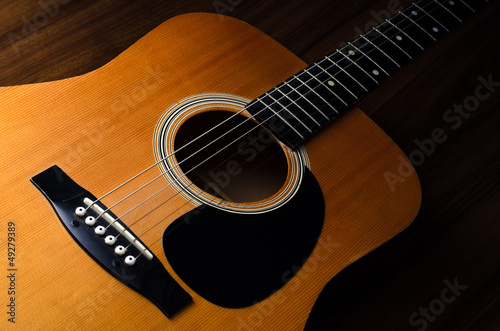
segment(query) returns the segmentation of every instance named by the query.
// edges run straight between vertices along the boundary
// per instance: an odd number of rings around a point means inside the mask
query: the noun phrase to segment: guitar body
[[[176,17],[164,23],[105,66],[82,76],[47,83],[0,88],[0,132],[2,171],[1,182],[2,220],[1,243],[7,243],[7,221],[15,222],[16,325],[2,318],[1,329],[12,327],[43,329],[70,329],[241,330],[302,330],[319,294],[328,281],[343,269],[399,233],[413,221],[419,209],[421,194],[417,176],[406,157],[390,138],[359,109],[352,109],[307,141],[299,151],[320,187],[324,201],[324,218],[319,238],[303,267],[271,296],[248,307],[233,309],[215,305],[192,290],[175,271],[165,257],[161,240],[168,225],[200,205],[181,194],[173,184],[161,194],[170,199],[156,225],[136,225],[131,228],[161,261],[172,276],[193,298],[193,303],[169,320],[153,304],[112,277],[82,250],[64,228],[42,194],[30,183],[29,178],[56,164],[75,181],[99,197],[155,163],[155,129],[161,117],[175,105],[194,96],[229,95],[242,100],[252,100],[304,68],[306,64],[263,33],[240,21],[212,14],[189,14]],[[293,152],[282,146],[288,168],[282,189],[260,203],[272,207],[293,180]],[[253,203],[233,203],[233,208],[245,210],[255,208]],[[130,208],[118,206],[112,209],[117,216]],[[199,107],[192,115],[214,110],[210,107]],[[2,303],[8,303],[11,296],[1,290]],[[172,127],[165,139],[174,139],[177,131]],[[8,288],[10,280],[2,276],[2,289]]]

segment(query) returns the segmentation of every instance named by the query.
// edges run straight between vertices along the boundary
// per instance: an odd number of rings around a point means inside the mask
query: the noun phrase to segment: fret
[[[364,72],[355,65],[343,54],[338,50],[329,57],[332,62],[340,71],[334,75],[338,78],[338,77],[342,77],[342,73],[346,75],[351,81],[356,83],[351,86],[355,89],[354,91],[358,97],[358,98],[366,95],[369,91],[371,89],[377,86]],[[358,88],[361,87],[361,90]],[[353,91],[352,89],[349,90]]]
[[[467,7],[474,13],[475,13],[475,10],[465,1],[459,1],[462,3]]]
[[[279,109],[283,112],[285,111],[298,122],[302,126],[296,127],[297,131],[302,132],[302,127],[311,133],[314,131],[309,127],[315,127],[320,125],[314,121],[313,122],[309,121],[309,118],[299,115],[304,113],[300,107],[295,108],[295,106],[289,99],[283,98],[283,94],[277,88],[275,90],[265,95],[272,100],[271,106],[277,107],[274,109]]]
[[[324,121],[318,120],[314,117],[314,110],[312,111],[310,110],[311,106],[324,116],[328,122],[329,118],[320,111],[313,103],[308,100],[301,94],[297,90],[292,87],[285,82],[277,87],[277,91],[282,94],[285,98],[289,100],[291,104],[292,110],[299,109],[298,113],[302,116],[305,115],[314,122],[317,126],[322,126],[324,123]],[[309,122],[307,118],[303,122]],[[310,125],[309,127],[315,127]]]
[[[488,0],[472,0],[462,1],[464,0],[460,1],[465,4],[471,10],[475,13],[483,8],[487,5],[488,5],[490,1]]]
[[[462,23],[462,19],[461,19],[454,13],[443,4],[439,1],[435,1],[435,2],[451,15],[459,22]],[[452,1],[451,1],[452,3],[454,2]]]
[[[400,32],[396,35],[395,39],[399,41],[401,41],[405,40],[405,36],[413,42],[408,46],[410,46],[408,50],[409,52],[409,49],[414,49],[413,45],[417,46],[422,52],[425,48],[421,45],[404,31],[389,20],[385,21],[390,24],[396,29]],[[402,15],[406,18],[412,23],[421,28],[419,24],[417,24],[414,20],[400,12],[400,15]],[[419,55],[421,53],[416,51],[415,55]],[[380,27],[381,31],[383,29],[383,25],[381,25]],[[421,30],[425,32],[424,28]]]
[[[447,32],[449,32],[449,29],[440,22],[435,16],[436,12],[434,11],[439,7],[432,8],[428,7],[427,10],[421,7],[416,3],[415,2],[414,6],[421,10],[424,13],[434,21],[440,26]],[[432,0],[430,4],[432,4],[434,3]],[[431,13],[432,11],[432,15]]]
[[[258,121],[263,125],[273,132],[273,133],[279,140],[287,142],[288,145],[294,146],[301,143],[304,139],[304,137],[293,129],[287,121],[281,117],[274,114],[275,113],[261,101],[259,97],[246,106],[246,110]]]
[[[296,101],[300,106],[308,109],[308,113],[315,118],[318,122],[323,123],[326,117],[327,121],[332,116],[338,113],[335,107],[340,104],[334,102],[328,103],[325,99],[331,100],[333,94],[328,91],[329,90],[316,80],[312,79],[310,74],[306,73],[301,80],[295,76],[284,83],[287,85],[282,88],[287,89],[292,89],[296,94],[291,94],[297,98]],[[303,71],[297,75],[299,76],[306,72]],[[321,94],[324,98],[320,98],[317,96]],[[308,81],[306,86],[303,81]]]
[[[417,24],[419,28],[436,41],[443,35],[448,31],[443,28],[431,17],[427,13],[416,6],[412,4],[412,13],[413,11],[418,14],[409,19],[415,18],[413,21]],[[416,21],[417,19],[418,17],[418,21]]]
[[[388,73],[392,74],[402,67],[389,55],[385,52],[379,47],[363,35],[362,35],[351,43],[358,48],[367,48],[372,57],[376,58],[378,63],[383,63],[383,66]]]
[[[280,120],[287,125],[287,130],[291,129],[294,132],[302,139],[305,138],[303,134],[296,129],[305,125],[300,122],[293,117],[290,112],[283,108],[281,108],[266,94],[260,98],[259,97],[260,102],[265,106],[264,112],[262,117],[267,121],[273,118]],[[258,116],[261,117],[261,115]]]
[[[319,80],[317,76],[319,74],[317,73],[313,74],[306,68],[305,70],[304,68],[304,73],[308,74],[314,80],[318,83],[319,83],[316,87],[317,91],[314,89],[312,89],[312,92],[320,99],[325,103],[323,104],[328,104],[329,106],[329,101],[328,101],[324,99],[326,98],[334,96],[334,94],[328,89],[323,81]],[[327,88],[322,90],[324,91],[328,91],[328,93],[322,93],[319,91],[320,87]],[[318,109],[318,110],[324,117],[328,118],[322,111]],[[322,94],[326,97],[325,98],[322,97]],[[309,69],[312,70],[314,69]]]
[[[463,21],[470,17],[474,14],[470,7],[466,6],[462,1],[456,0],[440,0],[439,2],[451,12]]]
[[[365,49],[366,53],[363,50],[356,47],[351,43],[347,43],[349,44],[345,46],[339,51],[347,57],[349,53],[349,59],[355,63],[368,75],[379,85],[389,77],[390,75],[378,64],[367,54],[367,49]]]
[[[342,97],[338,99],[340,100],[347,106],[357,101],[358,97],[350,90],[339,80],[333,75],[327,71],[334,67],[330,58],[328,56],[314,64],[316,66],[329,76],[329,80],[322,79],[322,81],[326,81],[328,86],[330,86],[330,88],[335,95],[341,95]],[[336,89],[337,91],[333,90]]]
[[[365,95],[365,92],[360,83],[355,81],[352,76],[345,72],[342,68],[337,65],[336,60],[332,58],[336,53],[333,54],[324,58],[329,62],[327,68],[322,67],[320,68],[326,69],[329,74],[334,78],[335,82],[339,84],[347,90],[354,97],[356,101]],[[343,58],[339,58],[338,60],[343,60]]]
[[[397,14],[347,44],[332,54],[306,68],[267,93],[248,104],[246,110],[258,121],[273,132],[276,137],[290,147],[295,147],[339,115],[344,112],[390,77],[404,65],[420,54],[446,33],[486,4],[488,0],[419,0]]]
[[[426,0],[420,2],[423,4],[419,5],[427,12],[429,12],[429,16],[431,16],[436,20],[445,28],[448,32],[456,26],[462,21],[452,13],[445,7],[437,1],[433,0]]]
[[[437,40],[419,25],[414,23],[415,19],[418,23],[418,17],[424,15],[417,7],[416,10],[412,10],[407,12],[403,11],[399,15],[395,15],[391,20],[395,25],[400,26],[404,30],[406,34],[411,36],[418,44],[425,48],[433,44]],[[410,19],[412,16],[414,20]]]
[[[419,54],[418,49],[415,43],[405,36],[407,35],[396,34],[392,36],[385,34],[390,31],[385,28],[385,32],[383,28],[381,24],[378,28],[376,27],[373,29],[386,39],[388,40],[388,44],[390,43],[394,45],[412,61],[413,57]],[[392,28],[388,23],[387,26],[391,30]],[[378,45],[383,45],[382,43]],[[394,40],[390,39],[393,38]],[[411,53],[412,55],[408,54]]]
[[[358,76],[358,80],[363,81],[367,79],[364,77],[368,77],[374,82],[375,86],[375,87],[379,85],[381,84],[371,75],[377,76],[375,75],[380,75],[378,70],[374,71],[378,74],[374,75],[369,73],[357,62],[361,62],[361,57],[357,57],[357,61],[353,60],[357,53],[354,49],[350,49],[347,47],[345,47],[341,49],[339,51],[340,55],[341,54],[348,60],[352,63],[348,65],[350,66],[354,65],[361,71],[357,71],[363,73],[362,78]],[[369,89],[372,86],[371,81],[369,85],[365,83],[364,85],[367,85]],[[358,54],[360,54],[359,51]]]
[[[341,92],[345,94],[347,92],[345,89],[341,91],[336,91],[338,89],[333,76],[332,76],[325,70],[320,67],[318,63],[314,63],[314,64],[310,66],[309,72],[316,71],[318,72],[315,74],[319,81],[324,82],[323,85],[331,92],[334,97],[330,102],[336,113],[339,114],[338,110],[344,108],[343,106],[350,106],[345,100],[345,96],[341,97],[337,93]],[[336,106],[332,103],[338,103],[338,106]]]

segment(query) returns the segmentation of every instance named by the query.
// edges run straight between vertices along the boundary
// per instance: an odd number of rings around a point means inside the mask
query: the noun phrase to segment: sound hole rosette
[[[171,106],[163,113],[158,122],[155,129],[153,142],[155,158],[159,168],[166,180],[179,194],[192,203],[197,206],[204,204],[230,212],[241,213],[261,213],[278,208],[292,198],[298,190],[303,177],[305,167],[310,168],[310,164],[304,147],[300,146],[293,150],[276,140],[285,155],[287,164],[287,175],[283,186],[273,195],[261,201],[241,203],[225,200],[215,196],[203,190],[190,180],[189,176],[184,173],[179,165],[174,153],[175,149],[174,144],[176,134],[181,126],[191,117],[206,111],[228,111],[234,113],[241,112],[241,116],[252,117],[243,109],[251,100],[236,95],[211,93],[191,96],[186,98]]]

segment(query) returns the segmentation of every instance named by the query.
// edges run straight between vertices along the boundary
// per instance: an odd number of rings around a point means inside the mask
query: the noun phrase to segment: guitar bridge
[[[193,299],[171,276],[160,261],[133,232],[102,204],[89,192],[78,185],[56,165],[31,178],[31,182],[41,191],[48,200],[66,229],[80,246],[98,263],[112,275],[119,280],[145,297],[158,307],[169,318],[190,303]]]

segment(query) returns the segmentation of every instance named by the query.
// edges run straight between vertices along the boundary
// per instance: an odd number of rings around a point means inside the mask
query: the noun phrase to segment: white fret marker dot
[[[415,16],[417,16],[417,12],[416,11],[412,11],[411,14]]]
[[[336,84],[334,82],[330,80],[330,81],[327,82],[329,86],[333,86]]]
[[[453,6],[455,4],[454,1],[449,1],[449,4]]]
[[[379,75],[379,71],[375,69],[376,70],[374,70],[371,72],[375,75]]]
[[[437,27],[433,27],[432,29],[434,32],[438,32],[439,31]]]
[[[355,55],[355,52],[353,50],[349,50],[348,53],[350,55]]]
[[[402,37],[398,35],[397,37],[396,35],[396,39],[399,41],[401,41],[403,38]]]

